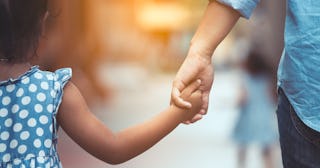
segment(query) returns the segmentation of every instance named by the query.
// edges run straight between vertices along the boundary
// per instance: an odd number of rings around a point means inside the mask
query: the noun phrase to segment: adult
[[[287,10],[285,28],[285,45],[279,66],[278,73],[278,108],[277,112],[279,127],[281,149],[284,168],[320,168],[320,95],[320,31],[319,27],[320,21],[320,1],[316,0],[287,0]],[[202,82],[201,90],[203,91],[203,103],[201,111],[191,120],[185,123],[197,122],[207,112],[209,95],[213,80],[213,68],[211,62],[211,58],[215,49],[230,31],[240,17],[249,18],[253,10],[260,0],[211,0],[196,32],[192,39],[189,51],[187,57],[178,72],[174,80],[172,92],[172,102],[182,107],[188,108],[192,105],[180,98],[180,93],[189,83],[199,77]]]

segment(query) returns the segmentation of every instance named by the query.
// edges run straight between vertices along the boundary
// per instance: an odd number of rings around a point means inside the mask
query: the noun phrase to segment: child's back
[[[71,76],[71,69],[61,69],[53,73],[39,70],[37,66],[35,66],[19,77],[14,79],[5,80],[0,83],[0,127],[1,131],[0,138],[0,157],[1,167],[61,167],[60,161],[56,150],[57,130],[58,126],[56,118],[57,110],[61,102],[63,93],[63,87],[70,78]]]

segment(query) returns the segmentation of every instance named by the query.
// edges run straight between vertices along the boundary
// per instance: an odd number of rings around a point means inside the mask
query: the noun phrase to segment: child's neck
[[[32,67],[30,63],[26,62],[18,63],[14,63],[0,62],[0,81],[9,80],[7,79],[13,78],[13,79],[17,78],[21,75],[27,71]]]

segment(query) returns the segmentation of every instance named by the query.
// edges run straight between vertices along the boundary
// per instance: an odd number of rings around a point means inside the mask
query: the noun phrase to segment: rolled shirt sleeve
[[[244,17],[248,19],[251,15],[253,11],[259,2],[261,0],[209,0],[210,2],[215,1],[216,1],[231,7],[232,8],[236,10]]]

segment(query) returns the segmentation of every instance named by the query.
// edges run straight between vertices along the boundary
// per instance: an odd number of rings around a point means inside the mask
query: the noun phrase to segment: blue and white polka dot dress
[[[57,131],[58,125],[56,121],[56,115],[62,99],[64,85],[69,81],[72,75],[71,69],[67,68],[57,70],[54,73],[40,70],[35,66],[18,78],[0,82],[0,168],[62,168],[56,149],[57,139]]]

